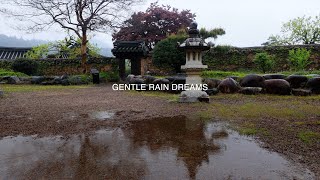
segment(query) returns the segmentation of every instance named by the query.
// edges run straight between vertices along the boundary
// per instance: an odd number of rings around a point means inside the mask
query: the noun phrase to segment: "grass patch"
[[[300,121],[298,122],[294,122],[294,124],[299,126],[308,125],[320,125],[320,121],[308,122],[304,122]]]
[[[20,72],[15,72],[11,70],[5,69],[1,69],[0,67],[0,77],[3,76],[14,76],[23,77],[27,77],[29,76],[25,74]]]
[[[242,78],[245,76],[249,74],[257,74],[262,75],[264,74],[260,72],[250,71],[203,71],[201,76],[204,78],[208,78],[223,79],[232,76],[239,76],[237,77]],[[286,71],[274,73],[271,74],[283,74],[287,76],[294,74],[299,75],[304,75],[308,77],[309,78],[313,77],[308,75],[315,74],[319,74],[320,76],[320,70],[316,70],[314,71]]]
[[[318,133],[311,131],[303,131],[298,133],[298,138],[305,143],[309,144],[312,143],[313,143],[320,140],[320,133]]]
[[[250,72],[240,72],[224,71],[203,71],[201,75],[204,78],[209,78],[222,79],[232,76],[237,76],[241,78],[247,75],[248,74],[250,74]]]
[[[2,85],[0,86],[4,91],[5,93],[22,92],[26,92],[43,91],[57,90],[72,89],[78,89],[91,87],[87,85],[74,85],[70,86],[54,85],[50,85],[46,86],[42,85]]]
[[[253,119],[256,118],[268,118],[293,119],[297,120],[301,119],[305,119],[307,117],[320,116],[320,106],[318,105],[320,101],[320,96],[301,97],[291,96],[264,95],[249,96],[238,94],[220,94],[217,96],[212,96],[210,105],[217,116],[228,119],[241,118]]]
[[[320,70],[315,70],[313,71],[288,71],[278,72],[280,73],[288,76],[293,74],[298,75],[305,75],[307,76],[311,74],[319,74],[320,76]]]
[[[197,113],[197,116],[203,121],[208,121],[212,120],[213,116],[213,115],[212,111],[208,110],[206,111],[202,111]]]
[[[243,135],[251,136],[252,135],[256,135],[258,133],[258,129],[254,128],[240,128],[239,131],[240,134]]]
[[[245,123],[241,126],[243,127],[238,128],[238,130],[241,136],[242,135],[251,136],[259,134],[266,136],[271,136],[269,132],[266,128],[256,128],[254,124],[252,123]]]
[[[282,104],[273,103],[253,102],[249,102],[244,104],[226,104],[216,103],[212,104],[212,106],[218,116],[225,119],[243,118],[247,119],[270,118],[270,117],[275,118],[290,118],[301,119],[305,117],[309,113],[317,115],[319,112],[319,108],[309,107],[301,108],[300,106],[290,107],[286,107]]]

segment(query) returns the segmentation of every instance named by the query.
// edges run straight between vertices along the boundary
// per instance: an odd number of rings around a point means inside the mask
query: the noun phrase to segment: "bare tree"
[[[24,28],[30,32],[36,32],[46,30],[55,25],[57,25],[69,32],[75,33],[81,40],[81,63],[86,72],[88,34],[88,32],[106,32],[115,28],[119,27],[125,12],[128,12],[132,6],[143,1],[144,0],[8,0],[8,8],[4,8],[0,9],[1,12],[18,19],[29,23],[31,23]]]

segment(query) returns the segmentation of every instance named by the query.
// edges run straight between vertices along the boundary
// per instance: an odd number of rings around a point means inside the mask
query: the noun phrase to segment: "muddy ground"
[[[18,92],[10,93],[0,100],[0,136],[35,135],[41,136],[62,135],[66,136],[81,133],[91,133],[107,127],[126,127],[133,121],[158,117],[189,116],[200,116],[204,121],[213,120],[221,120],[229,122],[233,127],[243,134],[252,135],[261,141],[263,147],[282,153],[294,161],[305,165],[320,177],[320,96],[303,97],[258,95],[260,96],[226,95],[220,94],[211,98],[211,103],[180,104],[176,102],[175,96],[149,92],[134,92],[112,91],[111,85],[74,89],[63,89],[28,92]],[[88,118],[95,112],[106,112],[114,114],[113,121],[103,121]]]

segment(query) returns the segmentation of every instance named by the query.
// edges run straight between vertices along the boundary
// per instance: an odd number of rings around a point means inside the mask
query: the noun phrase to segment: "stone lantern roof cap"
[[[192,22],[189,27],[188,34],[189,34],[189,38],[186,39],[183,43],[179,45],[179,48],[184,49],[195,49],[206,50],[210,49],[210,47],[200,36],[200,31],[197,29],[198,25],[196,22]]]

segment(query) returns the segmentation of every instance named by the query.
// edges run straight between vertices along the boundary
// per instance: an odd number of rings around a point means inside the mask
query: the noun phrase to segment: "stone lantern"
[[[189,34],[189,38],[185,40],[186,41],[179,45],[179,48],[185,51],[186,53],[186,64],[182,66],[181,67],[182,70],[186,71],[187,76],[186,79],[186,84],[191,85],[201,85],[202,83],[202,79],[200,75],[203,70],[207,69],[207,65],[203,65],[202,62],[202,52],[210,49],[210,47],[200,36],[199,30],[197,28],[198,24],[196,22],[192,22],[189,29],[188,34]],[[209,97],[206,92],[199,90],[186,90],[181,93],[179,100],[179,102],[198,102],[201,100],[205,101],[209,101]]]

